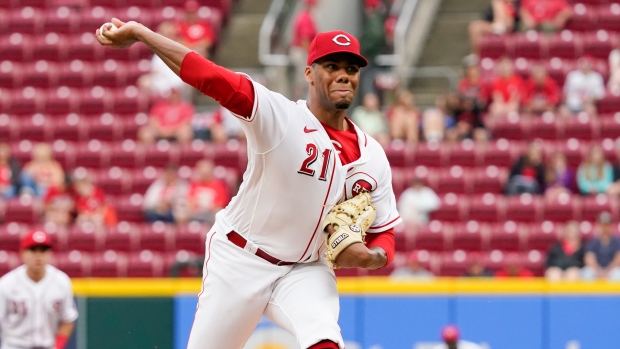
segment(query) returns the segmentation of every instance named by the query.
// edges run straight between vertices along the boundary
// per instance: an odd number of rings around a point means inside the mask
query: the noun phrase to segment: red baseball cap
[[[52,247],[52,240],[50,235],[40,230],[31,231],[24,236],[21,241],[20,248],[22,250],[31,248],[39,246]]]
[[[459,337],[459,332],[458,328],[454,325],[446,325],[442,330],[441,334],[444,341],[457,341]]]
[[[307,64],[310,65],[319,59],[331,54],[338,53],[349,53],[357,58],[361,67],[364,67],[368,65],[368,61],[361,55],[359,41],[352,35],[344,31],[339,30],[320,33],[314,38],[309,47]]]
[[[200,4],[197,1],[193,0],[189,0],[185,2],[184,7],[185,10],[190,12],[194,12],[198,10],[200,8]]]

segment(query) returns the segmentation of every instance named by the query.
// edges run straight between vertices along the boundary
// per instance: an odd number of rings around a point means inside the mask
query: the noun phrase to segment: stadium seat
[[[60,66],[58,74],[60,74],[58,78],[62,85],[64,86],[81,88],[86,87],[91,85],[93,81],[93,68],[91,64],[78,59],[65,63]]]
[[[90,274],[90,254],[75,250],[74,250],[64,253],[54,253],[52,264],[65,273],[71,278],[79,278],[92,276]]]
[[[89,119],[86,123],[87,135],[87,139],[91,140],[96,139],[96,140],[112,142],[120,140],[122,136],[122,124],[119,119],[115,118],[113,114],[109,113],[103,113],[101,116]]]
[[[453,251],[440,253],[439,260],[438,274],[441,276],[462,276],[466,272],[467,268],[470,263],[470,260],[467,252],[463,250],[457,250]]]
[[[59,62],[69,58],[66,54],[67,53],[64,49],[64,45],[60,45],[61,42],[66,42],[67,38],[56,33],[49,33],[45,35],[37,37],[34,42],[32,53],[33,58]]]
[[[559,33],[549,34],[548,43],[548,56],[552,58],[561,59],[575,59],[581,56],[582,48],[582,44],[581,37],[570,30],[564,30]]]
[[[528,138],[524,124],[524,123],[518,113],[512,113],[504,117],[499,120],[495,124],[491,126],[490,130],[493,136],[493,138],[498,139],[504,138],[510,140],[524,140]]]
[[[597,104],[598,112],[602,114],[609,113],[614,113],[620,110],[620,94],[607,93],[603,99],[599,100]]]
[[[105,168],[95,173],[95,184],[103,190],[106,194],[111,195],[123,195],[130,194],[130,183],[129,174],[122,170],[121,168],[115,166],[110,168]]]
[[[528,123],[528,134],[531,139],[553,140],[562,139],[562,124],[558,122],[557,117],[552,113],[548,112],[539,117],[532,118]]]
[[[130,139],[127,139],[122,142],[116,142],[112,144],[112,146],[110,158],[111,164],[123,168],[142,168],[144,165],[144,147],[138,144],[134,141]]]
[[[441,167],[446,164],[446,152],[441,144],[433,142],[431,143],[419,143],[416,147],[414,153],[414,162],[416,166]]]
[[[577,168],[582,162],[586,157],[588,149],[587,142],[583,141],[580,141],[575,138],[571,138],[564,141],[559,141],[554,144],[549,143],[550,148],[551,152],[546,155],[552,155],[555,151],[563,154],[566,156],[569,167],[573,168]]]
[[[544,202],[543,219],[552,221],[556,222],[560,222],[573,219],[579,219],[580,214],[579,209],[579,205],[575,197],[565,193],[561,193],[555,200],[545,200]]]
[[[544,222],[535,223],[531,225],[527,231],[527,248],[531,250],[538,250],[547,251],[554,243],[558,241],[558,228],[556,223],[549,221],[542,221]]]
[[[161,222],[157,222],[150,224],[146,224],[140,228],[140,248],[149,250],[162,252],[174,250],[175,244],[174,237],[175,239],[175,229],[173,225],[168,224]]]
[[[394,271],[395,267],[396,266],[392,263],[388,265],[378,269],[372,270],[367,270],[367,276],[388,276]]]
[[[62,86],[55,89],[48,89],[45,95],[45,104],[44,108],[46,114],[57,115],[65,115],[70,113],[74,113],[78,111],[79,102],[78,90],[66,86]]]
[[[481,194],[488,193],[499,194],[503,193],[505,184],[508,176],[508,170],[504,168],[499,168],[494,165],[474,169],[472,174],[471,193],[474,194]]]
[[[6,141],[15,142],[19,140],[19,129],[17,119],[16,117],[11,117],[7,114],[0,114],[0,138]]]
[[[9,19],[8,28],[11,33],[33,34],[38,34],[42,33],[44,16],[41,10],[28,6],[13,9],[9,13]]]
[[[17,143],[11,143],[10,145],[12,157],[16,159],[19,163],[24,164],[31,160],[32,156],[32,152],[33,144],[30,140],[22,140]]]
[[[78,21],[79,17],[77,11],[73,11],[71,7],[65,6],[58,6],[60,7],[47,9],[43,21],[43,32],[48,33],[73,34],[77,32],[78,26]]]
[[[511,221],[522,222],[536,222],[542,220],[542,203],[540,197],[526,193],[516,196],[506,197],[506,219]]]
[[[533,250],[521,252],[521,261],[520,265],[529,270],[533,272],[534,276],[538,277],[542,277],[544,275],[545,265],[545,251]]]
[[[489,166],[506,167],[511,166],[514,159],[513,152],[514,147],[511,147],[511,142],[506,139],[498,139],[495,141],[482,146],[479,150],[482,154],[482,164],[480,165]]]
[[[133,114],[141,112],[149,112],[150,101],[146,94],[141,93],[136,86],[126,86],[128,87],[116,91],[113,96],[112,112],[119,114]]]
[[[22,84],[24,75],[23,71],[22,64],[6,60],[0,63],[0,88],[12,89],[24,86]]]
[[[104,244],[104,249],[124,252],[136,251],[139,250],[139,244],[138,227],[134,224],[125,221],[121,221],[115,226],[108,229],[106,233]]]
[[[546,68],[548,76],[552,78],[559,86],[564,86],[567,74],[574,69],[575,65],[574,61],[570,61],[556,57],[554,57],[544,63]]]
[[[595,237],[596,233],[596,225],[591,222],[587,221],[583,221],[579,223],[579,230],[581,234],[582,242],[584,244],[588,244],[586,243],[594,237]]]
[[[101,250],[103,246],[103,233],[94,223],[88,222],[86,223],[76,224],[69,229],[67,244],[67,248],[70,250],[77,250],[87,252],[93,252]]]
[[[477,166],[480,162],[480,153],[476,147],[475,143],[471,140],[467,140],[455,145],[447,146],[447,164],[451,166],[472,167]]]
[[[18,123],[19,127],[19,138],[23,140],[30,140],[34,142],[42,142],[51,140],[52,130],[52,125],[51,121],[42,114],[38,113],[31,116],[25,116],[20,119]]]
[[[13,90],[10,99],[10,106],[7,111],[12,114],[24,115],[29,114],[33,114],[43,112],[44,100],[42,97],[42,90],[29,86],[22,89]]]
[[[612,3],[614,4],[604,5],[599,7],[597,12],[598,22],[598,26],[599,28],[613,32],[620,32],[620,3]]]
[[[340,269],[334,270],[336,276],[339,277],[354,277],[367,276],[368,271],[367,269],[359,268],[342,268]]]
[[[620,112],[610,115],[601,115],[599,116],[601,124],[600,129],[600,138],[604,139],[606,138],[615,139],[620,137]]]
[[[100,86],[113,88],[125,86],[126,70],[124,65],[113,59],[107,59],[101,64],[94,65],[92,73],[92,84],[96,86]]]
[[[0,226],[0,251],[10,251],[17,252],[19,251],[21,238],[23,233],[25,233],[22,226],[18,223],[13,222],[8,224],[4,223]]]
[[[80,115],[74,113],[70,113],[65,116],[52,121],[53,139],[60,140],[75,142],[81,141],[86,139],[87,132],[86,125],[79,116]]]
[[[142,251],[133,253],[128,256],[127,269],[127,277],[163,277],[167,275],[164,272],[164,262],[161,254],[147,250],[142,250]]]
[[[581,3],[576,3],[573,8],[573,13],[571,17],[565,25],[566,29],[571,30],[583,32],[584,31],[588,31],[595,27],[596,19],[596,12],[591,8]]]
[[[94,34],[95,29],[86,31],[80,30],[83,34],[76,35],[69,38],[65,48],[66,52],[66,56],[75,59],[86,61],[100,61],[103,57],[104,46],[98,44]]]
[[[480,45],[479,52],[480,50],[480,57],[485,58],[491,58],[495,59],[504,56],[508,54],[508,50],[507,46],[508,36],[486,35]]]
[[[110,146],[106,143],[101,142],[95,139],[76,147],[75,162],[75,166],[90,168],[107,168],[110,164]]]
[[[447,193],[447,194],[440,196],[441,201],[441,205],[439,209],[431,213],[431,218],[436,220],[445,221],[449,221],[453,222],[460,221],[468,219],[468,215],[469,205],[468,201],[465,196],[458,196],[453,193]]]
[[[438,194],[449,193],[464,194],[468,193],[471,183],[465,180],[470,177],[465,176],[465,172],[463,168],[459,166],[453,166],[449,168],[442,168],[439,172],[438,170],[438,175],[431,174],[432,177],[437,177],[436,186],[433,187]]]
[[[32,86],[38,88],[48,88],[55,87],[59,81],[58,74],[58,65],[48,61],[40,60],[33,64],[24,64],[23,67],[21,82],[24,86]]]
[[[395,248],[396,252],[405,252],[410,251],[413,247],[415,242],[413,237],[415,233],[410,232],[409,229],[405,228],[404,227],[405,231],[395,231]]]
[[[92,254],[91,277],[125,277],[127,274],[127,259],[124,253],[123,253],[110,250]]]
[[[116,208],[117,216],[119,221],[138,222],[144,222],[144,217],[142,208],[143,200],[143,195],[133,192],[135,193],[128,196],[123,196],[117,197],[110,203]]]
[[[191,261],[196,261],[200,262],[191,265],[184,268],[180,268],[178,275],[180,277],[200,277],[202,273],[202,266],[204,259],[204,254],[197,254],[189,251],[183,250],[176,250],[178,251],[169,252],[165,253],[164,262],[165,265],[164,268],[166,275],[171,275],[171,270],[173,266],[177,263],[187,263]],[[349,269],[339,269],[342,270],[355,270],[359,268],[351,268]]]
[[[205,240],[206,234],[209,229],[202,223],[193,221],[186,225],[178,227],[177,232],[175,236],[176,240],[176,248],[181,250],[185,250],[197,253],[198,254],[203,254],[205,251]]]
[[[4,251],[6,250],[0,250],[0,277],[19,266],[20,264],[20,258],[18,257],[18,253],[14,252]]]
[[[174,143],[169,142],[165,140],[161,140],[154,144],[149,146],[145,148],[144,162],[144,166],[164,167],[169,164],[174,163],[178,163],[178,158],[179,154],[178,145]]]
[[[12,33],[14,34],[0,36],[0,60],[8,60],[16,62],[29,61],[32,56],[32,38],[26,35],[22,35],[21,33]]]
[[[564,126],[564,138],[575,138],[579,140],[592,140],[599,139],[599,134],[600,124],[597,119],[593,119],[586,114],[581,114],[576,118],[572,118],[568,120]]]
[[[200,160],[213,158],[214,154],[213,153],[214,149],[211,143],[205,142],[201,140],[193,140],[192,143],[179,146],[179,165],[184,166],[188,166],[193,167]]]
[[[540,59],[545,57],[547,53],[545,42],[542,35],[536,31],[530,30],[524,33],[513,34],[511,37],[512,47],[512,57],[518,58],[519,57],[530,59]]]
[[[617,221],[619,217],[618,204],[617,200],[615,198],[611,198],[605,194],[598,194],[593,196],[587,196],[582,199],[583,202],[581,206],[581,220],[587,221],[594,222],[596,221],[600,213],[605,211],[611,213],[613,221]]]
[[[125,22],[132,21],[136,21],[146,26],[147,27],[152,28],[150,10],[141,8],[139,5],[133,3],[133,1],[128,1],[125,5],[130,7],[118,8],[114,10],[116,17]],[[109,5],[105,5],[103,6],[110,7]]]
[[[413,151],[412,147],[407,145],[403,142],[398,142],[394,141],[385,147],[386,155],[390,164],[392,168],[402,168],[410,166],[414,163],[413,160]]]
[[[452,227],[450,224],[436,220],[432,220],[428,224],[418,227],[413,237],[413,244],[416,250],[441,251],[449,249],[451,245]]]
[[[501,250],[495,249],[494,250],[482,252],[480,259],[482,263],[486,268],[488,270],[493,274],[505,267],[505,258],[506,252]]]
[[[241,144],[236,141],[230,141],[223,145],[217,145],[214,150],[214,155],[213,159],[215,164],[217,165],[235,169],[239,175],[245,172],[247,161],[246,149],[245,145]]]
[[[452,249],[456,250],[475,251],[480,251],[486,249],[488,242],[488,226],[477,221],[471,220],[470,221],[457,223],[453,225],[452,245]]]
[[[81,114],[88,114],[92,115],[112,111],[112,106],[113,98],[111,90],[99,86],[95,86],[91,88],[84,90],[79,93],[79,105],[78,109]]]
[[[469,204],[469,219],[484,222],[495,222],[503,219],[505,212],[505,203],[503,197],[490,193],[484,193],[486,194],[471,196]]]
[[[79,18],[78,31],[82,33],[92,33],[94,36],[95,31],[100,28],[102,24],[107,22],[115,15],[105,8],[101,6],[95,5],[96,6],[91,5],[92,7],[79,12]]]
[[[491,250],[514,251],[519,251],[524,247],[521,231],[519,224],[510,220],[509,221],[491,224],[489,231],[489,237],[488,246]]]
[[[608,59],[609,55],[611,51],[614,47],[613,41],[610,33],[602,29],[595,32],[589,32],[583,34],[583,52],[587,53],[590,56],[601,59]]]
[[[5,216],[6,222],[34,223],[39,219],[42,211],[41,202],[37,199],[26,196],[11,199],[6,201]]]

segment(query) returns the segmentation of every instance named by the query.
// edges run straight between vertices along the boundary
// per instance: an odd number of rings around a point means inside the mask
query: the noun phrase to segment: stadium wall
[[[615,329],[620,320],[620,284],[602,282],[580,283],[548,283],[543,280],[493,280],[441,279],[425,282],[397,282],[384,278],[343,278],[338,281],[341,294],[341,310],[340,323],[348,349],[421,349],[437,342],[441,327],[450,322],[459,326],[465,339],[483,344],[492,349],[555,349],[578,348],[582,349],[612,347],[620,341],[620,332]],[[187,279],[76,279],[74,286],[81,314],[74,339],[67,349],[140,348],[165,348],[184,349],[194,315],[201,280]],[[295,348],[294,338],[264,318],[250,340],[246,349]]]

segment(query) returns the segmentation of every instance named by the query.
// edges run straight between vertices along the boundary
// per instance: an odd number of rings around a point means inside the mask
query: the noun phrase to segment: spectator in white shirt
[[[430,188],[424,185],[423,179],[415,178],[411,183],[410,187],[405,190],[401,195],[397,203],[399,212],[402,218],[406,222],[419,225],[423,225],[428,222],[430,213],[438,209],[440,205],[440,200],[436,193]]]
[[[610,75],[609,80],[607,85],[609,89],[612,93],[620,93],[620,42],[618,42],[618,46],[613,50],[611,52],[609,56],[609,69]]]
[[[565,99],[565,106],[569,112],[578,113],[583,111],[591,115],[597,115],[596,105],[597,101],[603,98],[605,93],[605,89],[604,80],[601,74],[593,70],[593,60],[589,57],[581,57],[578,62],[578,69],[571,71],[568,75],[564,87]]]

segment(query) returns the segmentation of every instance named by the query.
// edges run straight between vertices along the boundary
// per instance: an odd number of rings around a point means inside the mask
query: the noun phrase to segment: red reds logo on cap
[[[332,41],[338,45],[343,46],[347,46],[351,45],[351,41],[350,38],[343,34],[338,34],[332,38]]]
[[[46,234],[40,231],[36,231],[38,232],[33,233],[32,238],[34,242],[39,243],[44,243],[46,240],[47,239]]]

